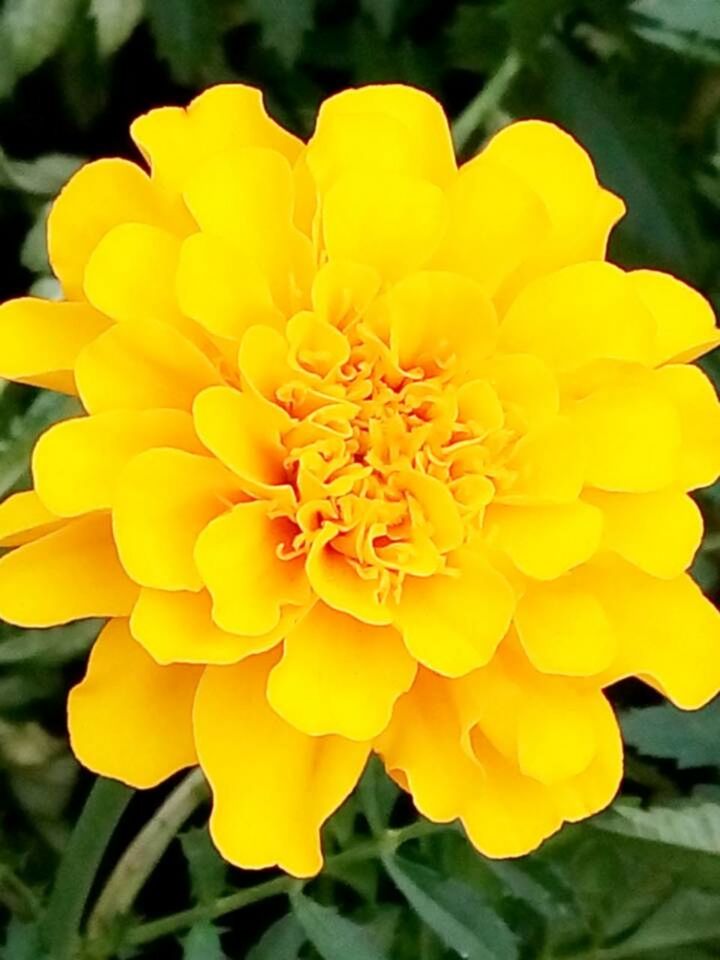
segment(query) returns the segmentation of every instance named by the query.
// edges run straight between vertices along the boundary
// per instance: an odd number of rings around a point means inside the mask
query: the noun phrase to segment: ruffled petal
[[[8,622],[27,627],[46,627],[88,617],[128,616],[137,596],[137,587],[129,579],[119,563],[107,514],[92,514],[72,521],[41,538],[17,548],[0,559],[0,617]]]
[[[261,500],[239,504],[208,524],[199,536],[195,548],[195,561],[203,583],[213,598],[213,619],[224,630],[243,635],[258,636],[273,630],[279,625],[284,604],[306,605],[311,599],[302,558],[282,559],[281,553],[289,547],[296,530],[285,518],[270,518],[268,504]]]
[[[515,605],[514,593],[507,581],[474,549],[464,549],[451,556],[451,576],[436,575],[430,578],[406,577],[403,584],[395,621],[411,654],[422,664],[440,674],[452,677],[460,676],[488,662],[508,628]]]
[[[117,779],[137,788],[151,788],[179,770],[196,763],[192,724],[193,699],[203,669],[184,665],[160,667],[131,636],[125,620],[113,620],[103,629],[92,649],[85,678],[71,690],[68,702],[68,719],[71,748],[82,764],[100,775]]]
[[[121,561],[133,580],[143,586],[169,590],[199,590],[204,585],[194,558],[195,543],[202,530],[216,517],[230,509],[242,496],[237,480],[226,468],[213,459],[167,448],[146,450],[129,462],[118,479],[113,510],[113,529]]]
[[[319,602],[286,636],[281,660],[271,672],[268,683],[268,699],[272,707],[289,723],[310,736],[337,734],[353,740],[366,741],[378,735],[389,723],[395,701],[411,687],[417,668],[415,662],[407,652],[400,635],[393,627],[368,626]]]
[[[340,805],[355,785],[368,756],[368,745],[333,736],[309,738],[285,722],[269,706],[264,693],[268,672],[277,660],[273,652],[231,666],[206,668],[199,686],[194,711],[195,738],[200,762],[213,790],[214,800],[210,824],[213,839],[224,857],[234,864],[249,869],[276,866],[298,877],[313,876],[323,865],[319,832],[323,821]]]
[[[192,420],[188,412],[158,409],[142,411],[117,411],[66,420],[54,425],[40,437],[33,452],[32,469],[36,492],[47,508],[59,516],[75,516],[91,511],[111,508],[120,472],[127,462],[143,451],[157,447],[172,447],[199,454],[204,451],[194,432]]]
[[[0,377],[71,394],[77,393],[74,374],[75,363],[81,350],[106,330],[111,322],[87,304],[77,303],[62,303],[36,298],[26,297],[8,301],[0,306]]]

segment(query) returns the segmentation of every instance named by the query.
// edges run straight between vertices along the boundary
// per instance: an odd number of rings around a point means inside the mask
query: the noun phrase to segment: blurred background
[[[720,307],[720,0],[188,0],[4,0],[0,5],[0,299],[27,293],[55,297],[45,246],[45,220],[50,200],[81,162],[104,155],[134,156],[127,129],[132,118],[156,105],[182,104],[211,83],[240,80],[263,88],[270,113],[296,133],[308,136],[320,100],[346,86],[387,81],[413,83],[435,94],[455,122],[458,145],[467,157],[494,131],[514,118],[541,117],[559,122],[592,152],[602,181],[626,199],[630,211],[613,236],[611,255],[624,266],[655,266],[693,283]],[[389,870],[373,858],[355,862],[341,853],[384,829],[412,823],[414,812],[374,767],[327,829],[326,848],[337,861],[298,898],[273,898],[213,920],[209,905],[266,877],[224,868],[207,839],[201,785],[175,783],[144,795],[110,800],[126,810],[99,869],[96,897],[143,823],[156,823],[164,801],[182,827],[180,842],[156,835],[156,868],[136,898],[128,885],[93,944],[57,953],[60,960],[140,956],[168,960],[299,960],[440,960],[460,956],[477,960],[634,960],[702,960],[720,956],[720,706],[712,704],[696,714],[681,714],[638,684],[626,683],[612,691],[629,746],[625,784],[615,811],[569,829],[523,861],[494,863],[475,855],[458,831],[450,830],[404,844]],[[90,622],[46,631],[0,630],[0,957],[4,960],[46,960],[57,956],[44,916],[46,906],[68,903],[52,891],[58,865],[92,784],[67,752],[64,708],[66,691],[79,677],[98,624]],[[72,399],[0,382],[0,498],[27,485],[28,451],[47,424],[77,412]],[[711,488],[700,495],[708,532],[694,571],[706,592],[717,596],[720,572],[720,492]],[[189,908],[193,916],[152,927],[152,922]],[[718,383],[720,362],[711,356],[704,365]],[[72,887],[73,875],[66,870],[59,883]]]

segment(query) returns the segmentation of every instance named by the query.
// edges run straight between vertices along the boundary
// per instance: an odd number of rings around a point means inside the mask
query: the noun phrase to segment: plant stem
[[[214,919],[270,897],[289,894],[301,884],[296,878],[284,875],[239,891],[208,904],[201,904],[193,908],[138,926],[127,935],[123,944],[129,946],[138,946],[188,927],[200,921]],[[386,831],[383,835],[341,852],[327,859],[328,868],[343,864],[376,858],[393,851],[403,843],[442,830],[453,829],[447,824],[437,824],[426,821],[419,821],[404,828]]]
[[[510,50],[497,70],[482,89],[459,115],[453,125],[452,132],[456,150],[460,153],[465,149],[474,133],[487,122],[488,118],[499,106],[522,65],[519,55],[515,51]]]
[[[180,828],[190,815],[208,796],[208,788],[201,770],[197,768],[187,776],[167,798],[154,815],[137,835],[118,862],[98,899],[87,923],[87,936],[90,942],[100,940],[111,930],[115,921],[129,912],[140,890]]]
[[[105,850],[118,822],[134,793],[132,789],[116,781],[100,778],[95,783],[70,839],[57,871],[46,914],[41,924],[41,937],[53,960],[72,960],[76,955],[79,928],[87,899]]]

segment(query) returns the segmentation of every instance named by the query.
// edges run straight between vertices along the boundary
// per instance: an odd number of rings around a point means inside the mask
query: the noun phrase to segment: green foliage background
[[[699,960],[720,956],[720,702],[692,715],[681,714],[635,683],[613,690],[629,746],[625,784],[613,811],[571,828],[522,861],[492,862],[477,856],[456,829],[428,829],[375,766],[325,831],[329,865],[321,877],[302,888],[282,876],[249,874],[226,868],[208,843],[204,785],[195,777],[140,796],[107,781],[93,787],[67,751],[64,712],[65,691],[79,678],[97,622],[46,631],[0,630],[0,957],[4,960],[100,960],[112,957],[274,960],[443,960],[457,956],[478,960],[634,960]],[[0,7],[0,299],[25,293],[56,296],[45,249],[44,224],[49,201],[81,161],[106,154],[131,155],[128,121],[154,105],[183,102],[214,81],[240,80],[262,86],[272,113],[297,133],[308,135],[321,98],[347,85],[393,80],[417,84],[435,93],[455,119],[466,154],[513,117],[539,116],[559,121],[591,149],[603,181],[628,201],[629,214],[614,236],[612,254],[621,264],[661,267],[697,285],[720,306],[720,0],[175,0],[5,0]],[[35,438],[48,424],[75,412],[73,400],[0,382],[0,497],[27,483],[28,455]],[[717,595],[720,575],[720,495],[713,488],[701,495],[709,532],[695,571],[707,593]],[[720,378],[720,360],[704,361],[711,375]]]

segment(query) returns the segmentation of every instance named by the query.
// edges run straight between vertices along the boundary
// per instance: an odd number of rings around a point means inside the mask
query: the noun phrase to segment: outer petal
[[[116,411],[67,420],[53,426],[41,436],[33,451],[32,466],[35,488],[45,506],[59,516],[74,516],[95,510],[111,508],[119,474],[127,462],[142,451],[158,447],[173,447],[196,453],[204,452],[195,434],[191,416],[182,410]]]
[[[572,412],[572,420],[579,434],[587,439],[586,479],[589,484],[606,490],[625,492],[646,492],[662,489],[674,481],[681,458],[681,427],[677,409],[664,393],[659,372],[633,368],[626,375],[609,382],[576,404]]]
[[[173,327],[159,321],[145,320],[140,324],[118,324],[87,346],[79,355],[76,368],[78,389],[84,405],[91,414],[114,410],[162,407],[190,410],[195,396],[206,387],[220,382],[218,371],[201,351]]]
[[[71,690],[68,703],[68,720],[72,750],[84,766],[102,775],[118,779],[138,788],[152,787],[180,769],[196,763],[192,725],[192,705],[202,668],[183,666],[159,667],[132,637],[124,620],[113,620],[104,628],[92,649],[85,679]]]
[[[519,570],[529,576],[543,580],[554,579],[591,557],[600,545],[603,523],[602,511],[580,501],[574,503],[551,506],[512,506],[492,505],[486,510],[484,528],[500,547],[506,551]]]
[[[308,737],[292,727],[271,710],[265,696],[266,677],[275,660],[274,653],[249,658],[234,666],[207,668],[198,689],[194,716],[195,736],[200,761],[215,794],[210,829],[215,842],[226,859],[247,869],[276,865],[297,876],[311,876],[322,866],[319,831],[322,824],[353,789],[368,755],[368,745],[333,737]]]
[[[302,143],[272,120],[264,110],[261,92],[255,88],[239,84],[222,84],[210,88],[194,99],[187,108],[167,107],[152,110],[136,119],[131,126],[131,135],[151,165],[153,179],[174,190],[181,191],[197,167],[206,159],[214,154],[245,147],[261,147],[277,150],[293,162],[302,148]]]
[[[586,465],[586,445],[568,416],[557,416],[544,420],[519,440],[508,459],[505,471],[500,472],[496,479],[497,495],[496,499],[499,503],[517,505],[547,505],[574,503],[580,494],[585,479]]]
[[[213,619],[223,629],[243,635],[260,636],[278,627],[284,604],[305,605],[311,598],[305,575],[303,558],[281,559],[281,550],[287,549],[297,529],[284,518],[272,519],[268,514],[268,504],[261,500],[238,504],[228,512],[209,523],[199,536],[195,548],[195,561],[203,582],[213,598]]]
[[[577,264],[539,278],[524,288],[511,305],[501,323],[500,342],[505,351],[530,353],[540,357],[558,372],[568,372],[596,360],[617,360],[650,363],[653,357],[655,326],[652,315],[636,293],[624,272],[610,263],[600,261]]]
[[[133,609],[130,621],[130,628],[133,635],[159,664],[167,664],[175,662],[224,665],[237,662],[247,656],[268,650],[281,640],[293,622],[293,617],[286,614],[272,633],[251,637],[229,633],[219,628],[212,618],[212,600],[206,591],[197,592],[181,591],[173,592],[143,588]]]
[[[639,270],[628,273],[628,281],[652,314],[656,325],[654,358],[656,363],[675,362],[688,362],[716,347],[720,341],[713,310],[708,301],[696,291],[671,275],[649,270]]]
[[[466,275],[478,281],[491,298],[498,290],[528,256],[543,245],[550,228],[549,218],[540,197],[516,174],[481,154],[462,166],[448,193],[449,223],[446,235],[434,259],[434,266]]]
[[[664,578],[677,577],[690,566],[701,541],[703,532],[703,519],[698,507],[690,497],[672,490],[641,494],[608,493],[597,490],[586,490],[582,498],[602,510],[604,521],[603,547],[613,551],[651,575]]]
[[[148,450],[132,459],[124,469],[118,481],[113,513],[113,527],[120,557],[124,567],[136,582],[144,586],[170,590],[199,590],[203,584],[193,557],[196,540],[210,521],[231,508],[242,496],[235,477],[217,461],[178,450],[162,448]]]
[[[319,603],[286,635],[283,658],[271,672],[268,683],[268,698],[271,705],[287,722],[308,735],[317,736],[333,733],[361,742],[379,734],[389,723],[395,701],[411,687],[417,668],[415,662],[407,652],[399,633],[391,627],[372,627]]]
[[[19,546],[39,538],[63,525],[65,520],[48,511],[34,490],[12,494],[0,504],[0,548]]]
[[[382,135],[382,150],[375,151],[385,155],[385,138],[388,138],[388,153],[393,157],[395,169],[407,169],[409,164],[419,164],[420,175],[444,187],[452,178],[456,171],[453,147],[447,120],[440,104],[425,92],[401,84],[382,84],[347,90],[326,100],[319,111],[316,132],[311,141],[309,160],[312,170],[324,186],[330,178],[329,173],[342,171],[354,165],[388,169],[387,159],[373,158],[361,142],[354,143],[353,131],[359,126],[367,133],[371,130]],[[401,148],[407,143],[406,151]]]
[[[154,225],[182,234],[190,228],[189,218],[172,209],[161,193],[155,190],[146,174],[136,165],[121,159],[103,159],[85,165],[68,182],[53,205],[48,219],[48,242],[50,259],[54,270],[61,282],[66,296],[72,299],[81,299],[85,266],[97,244],[108,231],[119,224],[131,222]]]
[[[585,566],[581,574],[584,586],[598,596],[619,640],[617,655],[604,676],[604,682],[609,683],[626,676],[639,675],[658,687],[677,705],[685,709],[697,709],[714,696],[720,686],[720,614],[689,577],[684,575],[671,580],[662,580],[651,577],[619,559],[608,557]]]
[[[383,173],[373,176],[362,173],[351,173],[337,181],[326,196],[323,211],[323,238],[330,259],[354,261],[375,268],[387,281],[393,281],[426,265],[437,249],[446,225],[446,199],[439,188],[424,180]]]
[[[618,639],[606,611],[594,594],[583,587],[583,583],[577,581],[574,575],[567,575],[561,579],[547,583],[529,585],[518,605],[514,621],[523,647],[528,657],[537,669],[543,672],[572,676],[591,676],[607,668],[615,656],[618,646]]]
[[[508,628],[514,609],[514,594],[506,580],[477,551],[466,549],[453,554],[451,561],[455,574],[448,576],[437,575],[430,578],[405,577],[395,621],[411,654],[429,669],[446,676],[457,677],[488,662]]]
[[[109,321],[85,303],[59,303],[37,298],[25,297],[0,304],[0,377],[72,394],[76,393],[74,368],[77,357],[81,350],[107,329]]]
[[[537,357],[529,354],[495,354],[486,361],[482,371],[500,399],[507,423],[523,432],[541,426],[556,417],[559,411],[560,401],[557,379],[549,367]]]
[[[720,406],[714,387],[706,375],[698,367],[673,365],[661,368],[656,375],[660,389],[673,406],[680,420],[680,449],[674,481],[681,489],[689,490],[706,486],[714,482],[720,473]]]
[[[545,243],[521,268],[508,286],[506,293],[508,297],[531,278],[569,264],[603,258],[610,230],[626,210],[621,200],[598,185],[591,159],[581,146],[568,134],[553,124],[532,120],[512,124],[499,132],[484,149],[483,156],[507,167],[533,188],[542,199],[551,220],[551,231]]]
[[[128,616],[137,595],[137,588],[127,577],[118,560],[110,529],[109,517],[105,514],[92,514],[73,521],[39,539],[18,548],[0,559],[0,617],[12,623],[27,627],[45,627],[87,617]]]

